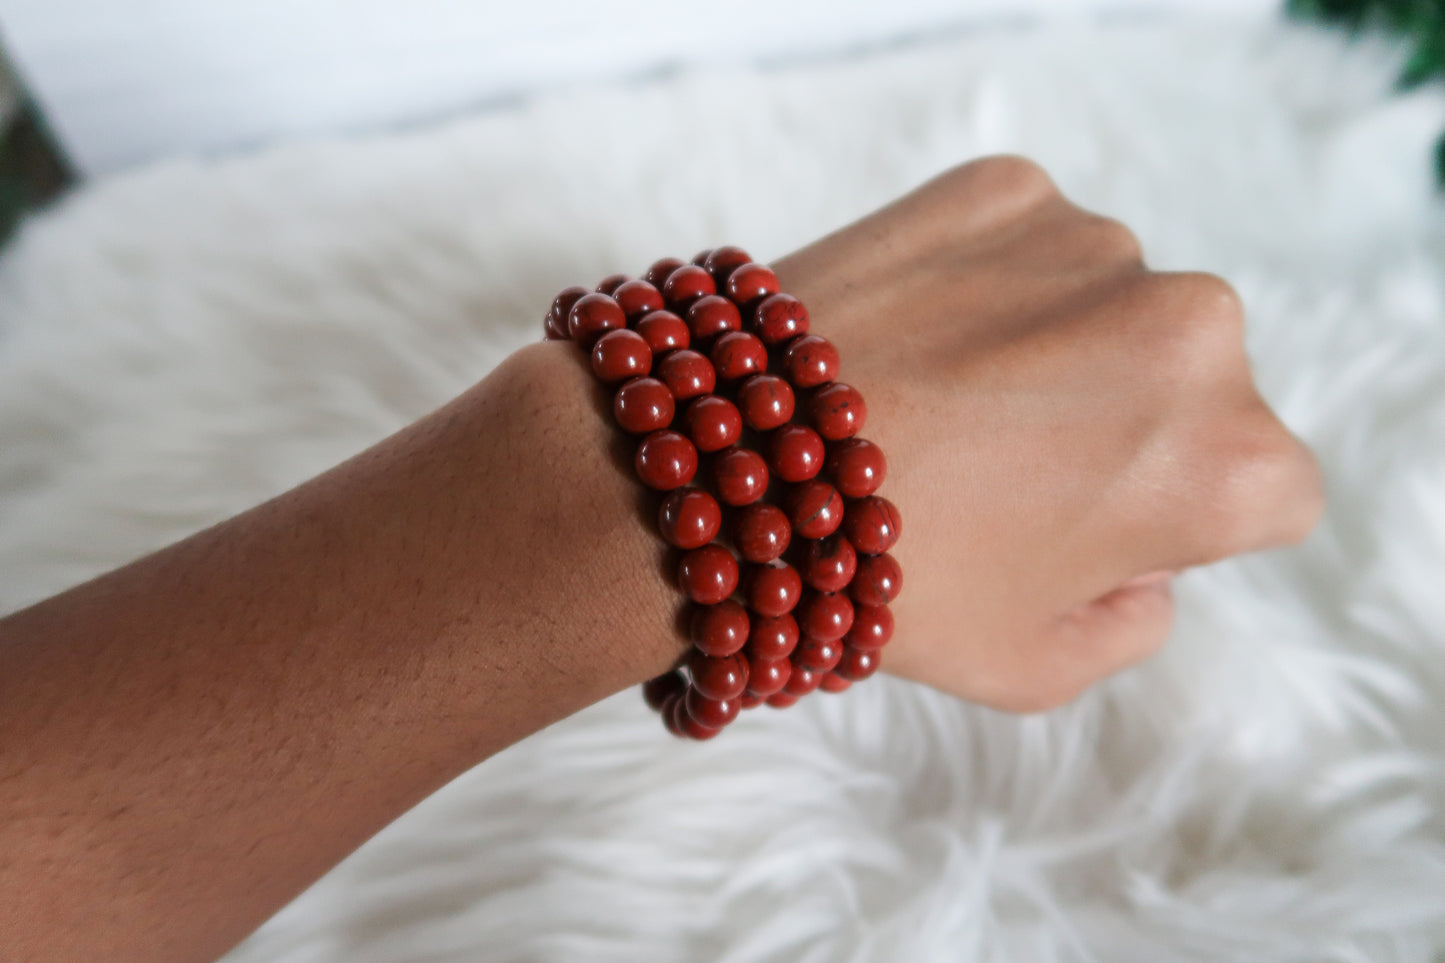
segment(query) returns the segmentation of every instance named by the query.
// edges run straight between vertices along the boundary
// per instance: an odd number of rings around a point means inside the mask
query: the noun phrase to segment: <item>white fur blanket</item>
[[[1332,502],[1323,528],[1301,549],[1238,560],[1184,577],[1177,636],[1164,654],[1048,717],[1004,717],[889,678],[783,712],[757,711],[707,745],[675,743],[630,692],[553,727],[472,771],[382,833],[234,953],[235,962],[514,961],[1283,961],[1438,960],[1445,946],[1445,241],[1427,167],[1445,96],[1391,97],[1397,53],[1297,28],[1153,25],[1064,32],[984,31],[846,62],[687,75],[642,87],[584,92],[405,136],[295,145],[224,163],[175,163],[92,186],[32,225],[0,266],[0,607],[16,607],[183,535],[308,477],[446,400],[539,330],[539,316],[556,288],[725,240],[772,258],[965,158],[1008,149],[1038,157],[1076,199],[1135,225],[1155,266],[1217,270],[1239,285],[1251,314],[1250,347],[1266,394],[1322,457]]]

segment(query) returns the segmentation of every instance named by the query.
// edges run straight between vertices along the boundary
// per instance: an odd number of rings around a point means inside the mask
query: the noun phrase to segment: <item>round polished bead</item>
[[[649,707],[660,712],[669,699],[681,696],[687,687],[686,678],[679,672],[673,670],[648,680],[643,686],[644,700]]]
[[[637,475],[648,487],[661,491],[670,491],[688,484],[696,473],[698,456],[696,449],[688,439],[678,432],[662,429],[651,433],[644,438],[637,449],[634,462]]]
[[[746,693],[765,698],[784,689],[793,670],[793,664],[786,658],[771,660],[749,658],[749,678]]]
[[[804,538],[821,539],[833,534],[844,520],[844,502],[836,490],[826,482],[814,479],[795,485],[786,496],[785,505],[795,532]]]
[[[745,710],[754,708],[763,704],[766,702],[766,697],[758,695],[745,691],[743,695],[739,698],[740,707]]]
[[[766,704],[771,707],[780,709],[791,707],[798,701],[798,697],[790,694],[785,691],[781,691],[770,696],[766,700]]]
[[[819,389],[810,399],[809,408],[810,421],[821,436],[828,440],[839,440],[856,434],[862,427],[866,419],[867,409],[861,393],[851,386],[835,382]]]
[[[797,424],[784,424],[772,433],[768,440],[768,459],[771,472],[785,481],[792,483],[807,481],[818,474],[825,461],[825,444],[820,436],[808,426]]]
[[[874,556],[887,551],[895,545],[901,532],[901,517],[895,505],[880,496],[872,495],[849,504],[843,523],[844,533],[857,550]]]
[[[714,737],[720,733],[722,729],[705,726],[695,720],[686,710],[686,698],[679,702],[679,708],[677,712],[679,723],[679,728],[685,737],[698,741],[705,741]]]
[[[686,717],[684,702],[685,690],[669,698],[659,710],[668,731],[679,738],[685,737],[682,727],[682,719]]]
[[[569,340],[570,336],[566,327],[565,320],[559,320],[556,315],[549,311],[544,320],[544,340]]]
[[[783,356],[783,369],[789,381],[796,387],[802,389],[811,388],[826,384],[836,378],[840,363],[838,351],[826,338],[810,334],[796,339],[788,344]]]
[[[765,265],[754,262],[739,266],[732,271],[728,278],[726,290],[727,296],[739,306],[750,309],[757,303],[780,290],[778,279],[772,270]]]
[[[718,451],[736,443],[741,435],[743,424],[742,417],[735,405],[725,398],[715,395],[708,395],[694,399],[684,412],[684,425],[689,436],[700,451],[707,452]]]
[[[797,698],[806,695],[816,690],[821,683],[823,673],[812,670],[793,660],[792,670],[782,692]]]
[[[685,262],[679,259],[671,257],[664,257],[654,262],[644,274],[644,279],[660,290],[670,274],[678,268],[684,266]]]
[[[893,601],[901,591],[902,581],[902,569],[892,555],[884,554],[860,556],[855,577],[849,585],[849,592],[855,602],[864,605],[886,605]]]
[[[675,413],[675,404],[671,393],[661,381],[648,377],[640,377],[626,383],[615,393],[613,406],[614,416],[620,426],[630,433],[643,434],[665,428],[670,425]]]
[[[626,328],[626,319],[621,308],[610,296],[599,293],[590,293],[579,298],[570,309],[567,325],[570,338],[589,348],[600,337],[609,331]]]
[[[750,449],[733,446],[715,455],[711,466],[714,486],[721,501],[734,507],[752,504],[762,498],[768,487],[769,477],[765,461],[758,453]]]
[[[731,301],[716,295],[708,295],[697,299],[688,307],[686,314],[687,321],[693,340],[700,343],[711,338],[741,329],[741,315]]]
[[[743,382],[738,391],[738,405],[747,424],[757,431],[768,431],[787,423],[793,414],[795,405],[794,393],[785,379],[773,374],[761,373],[753,375]]]
[[[661,292],[649,281],[637,279],[627,281],[619,286],[612,295],[622,309],[629,322],[637,320],[651,312],[663,309],[665,305]]]
[[[777,617],[790,613],[798,603],[802,589],[801,579],[795,568],[784,562],[778,561],[767,565],[749,566],[747,582],[744,593],[749,609],[758,615]]]
[[[694,649],[688,654],[687,665],[693,686],[704,696],[714,699],[733,699],[744,693],[748,680],[748,662],[743,655],[737,654],[721,657],[713,657]]]
[[[746,645],[746,653],[750,659],[771,660],[785,659],[792,654],[800,638],[798,625],[790,613],[777,616],[754,616],[751,621],[749,636]]]
[[[695,607],[691,623],[691,638],[694,645],[700,650],[711,656],[719,657],[733,654],[743,648],[750,635],[750,620],[744,607],[735,600],[725,599],[715,605]]]
[[[636,323],[635,331],[645,339],[655,355],[660,355],[668,351],[688,348],[690,341],[690,333],[684,320],[672,312],[664,310],[658,310],[645,315]]]
[[[623,284],[631,279],[629,275],[619,273],[610,275],[603,279],[596,287],[597,292],[610,296]]]
[[[732,381],[764,371],[768,363],[767,348],[755,335],[740,331],[728,331],[720,336],[713,345],[710,356],[719,379],[723,381]]]
[[[880,663],[880,652],[876,650],[861,649],[845,645],[842,657],[833,672],[845,680],[859,681],[868,677],[876,672]]]
[[[807,334],[809,327],[809,314],[801,301],[791,295],[779,293],[765,298],[757,307],[754,314],[754,330],[760,339],[769,346],[776,345],[795,337]]]
[[[700,267],[704,265],[707,259],[712,253],[714,249],[706,248],[696,253],[690,261],[691,264]]]
[[[711,393],[716,386],[715,373],[710,361],[702,355],[692,350],[676,350],[664,356],[658,364],[654,373],[668,388],[676,400],[681,401]]]
[[[624,329],[611,331],[599,338],[593,347],[591,355],[591,367],[595,376],[605,383],[613,383],[634,377],[645,376],[649,373],[652,362],[652,352],[645,339],[634,331]]]
[[[836,534],[827,538],[808,542],[799,564],[800,575],[806,584],[820,592],[840,592],[848,587],[856,572],[858,559],[856,551],[848,540]]]
[[[726,699],[713,699],[703,695],[694,687],[689,687],[684,698],[685,710],[694,721],[703,726],[714,729],[721,729],[736,718],[741,708],[738,697]]]
[[[839,676],[834,672],[830,671],[824,675],[819,688],[824,691],[831,693],[839,693],[847,690],[851,685],[850,681]]]
[[[816,672],[826,673],[839,663],[843,651],[843,644],[841,640],[823,640],[808,636],[803,636],[791,658],[794,662]]]
[[[732,527],[733,542],[744,560],[755,563],[766,563],[780,557],[787,548],[791,539],[791,523],[785,512],[775,505],[763,502],[756,502],[736,513]]]
[[[701,265],[711,274],[719,291],[725,291],[727,279],[735,269],[752,261],[750,255],[740,247],[726,245],[713,250]]]
[[[574,285],[564,289],[556,295],[550,307],[547,317],[548,328],[549,332],[555,327],[560,330],[563,339],[570,337],[567,331],[567,322],[572,306],[582,297],[591,292],[585,287]]]
[[[663,499],[659,509],[659,530],[662,536],[670,545],[685,550],[699,548],[714,540],[721,526],[721,508],[711,494],[698,488],[683,488],[671,492]]]
[[[881,449],[870,441],[858,438],[849,438],[835,444],[829,453],[826,464],[834,486],[847,498],[862,498],[874,493],[882,483],[886,474],[886,459]]]
[[[701,267],[694,265],[685,265],[674,270],[668,277],[661,288],[668,307],[681,313],[699,298],[715,294],[716,288],[710,275]]]
[[[738,564],[732,554],[725,548],[715,543],[686,551],[678,563],[678,584],[682,591],[694,602],[704,605],[715,605],[728,598],[737,587],[739,576]]]
[[[848,644],[859,649],[880,649],[889,642],[893,635],[895,625],[893,615],[887,605],[856,605],[853,625],[843,640]]]
[[[850,599],[844,594],[836,593],[808,592],[798,606],[796,617],[803,638],[811,637],[826,641],[840,640],[851,628],[854,620],[854,608]]]

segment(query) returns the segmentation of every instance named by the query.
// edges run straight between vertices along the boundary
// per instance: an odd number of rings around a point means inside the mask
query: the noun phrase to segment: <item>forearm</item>
[[[639,504],[632,480],[611,464],[609,424],[592,410],[590,379],[562,345],[523,351],[468,394],[324,476],[206,532],[0,622],[0,907],[0,955],[7,959],[201,960],[217,955],[394,817],[464,770],[529,733],[666,668],[678,650],[658,546],[628,508]]]

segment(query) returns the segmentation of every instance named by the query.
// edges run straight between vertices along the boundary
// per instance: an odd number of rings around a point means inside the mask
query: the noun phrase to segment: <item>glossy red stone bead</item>
[[[811,397],[809,403],[809,417],[813,426],[823,438],[834,441],[849,437],[860,431],[866,419],[867,409],[861,393],[851,386],[835,382],[817,390]]]
[[[699,450],[705,452],[715,452],[735,444],[741,435],[743,420],[736,406],[725,398],[715,395],[708,395],[692,400],[684,412],[684,425],[688,435]]]
[[[705,726],[695,720],[686,710],[686,698],[679,701],[679,707],[677,711],[679,727],[685,737],[698,741],[704,741],[713,738],[721,732],[721,728],[716,728]]]
[[[824,640],[804,635],[800,640],[792,656],[794,662],[816,672],[826,673],[839,663],[843,651],[843,644],[841,640]]]
[[[626,319],[621,308],[610,296],[599,293],[590,293],[578,299],[569,312],[567,325],[570,338],[588,348],[600,337],[609,331],[626,328]]]
[[[763,704],[766,702],[766,697],[759,695],[755,695],[746,691],[739,699],[741,708],[745,710],[754,708]]]
[[[779,558],[787,548],[791,539],[791,523],[785,512],[774,504],[757,502],[742,509],[735,514],[732,529],[733,543],[744,560],[754,563],[766,563]]]
[[[705,248],[695,254],[689,263],[700,267],[704,265],[707,259],[712,253],[714,249]]]
[[[674,670],[648,680],[643,686],[643,694],[646,705],[659,712],[670,699],[681,697],[687,687],[687,682],[682,674]]]
[[[690,687],[684,697],[685,710],[692,719],[700,725],[713,729],[721,729],[736,718],[741,708],[738,697],[727,699],[714,699],[706,697],[694,687]]]
[[[622,309],[629,322],[634,322],[647,314],[665,308],[665,302],[659,289],[648,281],[640,279],[627,281],[616,288],[612,295]]]
[[[858,557],[855,549],[846,539],[836,533],[832,536],[807,543],[798,566],[803,582],[820,592],[840,592],[847,588],[854,576],[857,568]]]
[[[721,526],[721,508],[711,494],[698,488],[683,488],[671,492],[663,499],[659,509],[659,532],[670,545],[685,550],[699,548],[711,542],[717,535]]]
[[[790,707],[797,703],[799,697],[790,694],[785,691],[781,691],[769,696],[765,701],[768,706],[781,709]]]
[[[710,356],[718,378],[723,381],[732,381],[765,371],[768,363],[767,348],[755,335],[740,331],[728,331],[720,336],[713,345]]]
[[[725,547],[715,544],[709,544],[685,552],[678,563],[678,583],[681,590],[693,601],[702,605],[715,605],[728,598],[738,586],[739,571],[736,559]]]
[[[690,341],[690,333],[686,323],[682,318],[670,311],[658,310],[645,315],[636,323],[635,331],[645,339],[656,356],[669,351],[688,348]]]
[[[776,429],[769,437],[767,442],[769,467],[772,473],[787,482],[796,483],[811,479],[819,473],[825,461],[825,444],[822,439],[814,430],[802,424],[785,424]]]
[[[749,658],[749,676],[746,694],[751,694],[758,697],[765,698],[783,690],[792,674],[793,664],[786,658],[774,660],[755,659]]]
[[[747,583],[744,587],[744,593],[749,609],[761,616],[782,616],[792,611],[799,601],[802,589],[801,579],[796,569],[784,562],[778,561],[764,565],[749,566]]]
[[[570,336],[564,320],[560,320],[549,311],[544,320],[544,340],[569,340]]]
[[[619,273],[610,275],[605,278],[596,286],[596,292],[610,296],[624,283],[631,279],[629,275]]]
[[[700,298],[716,294],[716,287],[707,271],[697,265],[685,265],[674,270],[668,277],[662,287],[662,292],[668,307],[683,314],[691,304]]]
[[[783,356],[783,369],[789,381],[797,388],[806,389],[826,384],[836,378],[840,363],[839,354],[830,341],[820,336],[810,334],[796,339],[787,346]]]
[[[856,603],[864,605],[887,605],[897,597],[902,588],[902,569],[892,555],[884,554],[860,556],[857,570],[849,588],[849,593]]]
[[[826,641],[840,640],[851,629],[854,619],[854,608],[850,599],[842,593],[825,593],[813,591],[805,594],[797,609],[795,617],[803,638],[813,638]]]
[[[795,532],[804,538],[821,539],[833,534],[844,521],[844,502],[838,492],[828,483],[814,479],[795,485],[786,495],[785,505]]]
[[[824,675],[819,688],[824,691],[831,693],[839,693],[848,689],[851,685],[850,681],[839,676],[834,672],[830,671]]]
[[[564,289],[555,296],[547,315],[547,326],[549,333],[555,330],[560,331],[562,340],[570,337],[567,328],[567,322],[572,306],[582,297],[591,292],[585,287],[574,285]]]
[[[886,475],[886,459],[881,449],[870,441],[856,437],[846,439],[835,444],[827,456],[827,468],[834,486],[847,498],[862,498],[873,494],[882,483]]]
[[[847,508],[843,523],[844,533],[857,550],[874,556],[887,551],[895,545],[901,532],[901,517],[896,507],[886,499],[876,494],[850,503]]]
[[[743,648],[750,635],[750,619],[744,607],[735,600],[725,599],[715,605],[695,607],[691,621],[691,640],[698,649],[711,656],[719,657],[733,654]]]
[[[685,262],[679,259],[671,257],[664,257],[654,262],[648,269],[643,278],[660,290],[671,273],[678,268],[684,266]]]
[[[790,656],[799,642],[800,634],[796,621],[790,613],[777,616],[763,616],[755,614],[751,621],[749,635],[745,650],[749,658],[768,661],[785,659]]]
[[[847,644],[859,649],[878,649],[887,644],[893,636],[895,625],[891,609],[885,605],[856,605],[853,624],[844,639]]]
[[[726,283],[733,270],[753,260],[747,252],[736,246],[726,245],[715,249],[708,254],[702,265],[712,276],[719,291],[726,291]]]
[[[673,351],[663,357],[655,368],[654,375],[664,383],[678,402],[711,393],[716,386],[715,373],[710,361],[702,355],[689,349]]]
[[[740,654],[718,657],[713,657],[694,649],[688,655],[686,662],[693,686],[703,695],[713,699],[734,699],[743,693],[749,680],[747,659]]]
[[[845,680],[859,681],[868,677],[876,672],[880,663],[880,651],[861,649],[845,645],[842,657],[833,672]]]
[[[652,352],[645,339],[633,330],[612,330],[599,338],[593,346],[590,359],[592,371],[597,378],[605,383],[614,383],[633,377],[646,376],[650,371],[652,360]]]
[[[797,298],[784,293],[777,293],[766,298],[755,308],[753,329],[761,340],[769,346],[776,345],[808,332],[810,322],[807,310]]]
[[[765,461],[758,453],[750,449],[734,446],[720,452],[712,458],[712,475],[715,489],[720,500],[724,503],[736,507],[750,504],[759,500],[766,492],[769,480],[769,476]]]
[[[624,384],[614,396],[613,410],[615,419],[624,430],[636,434],[644,434],[664,428],[671,424],[676,409],[672,394],[662,382],[650,377],[635,378]]]
[[[768,431],[779,427],[788,422],[794,413],[795,399],[791,386],[782,378],[774,374],[760,373],[747,378],[738,389],[738,405],[746,423],[755,430]]]
[[[823,673],[812,670],[800,664],[794,660],[788,680],[784,687],[783,692],[794,697],[801,697],[816,690],[821,683]]]
[[[640,480],[649,487],[661,491],[669,491],[683,486],[692,480],[697,470],[698,458],[697,452],[691,441],[678,432],[664,429],[649,433],[639,445],[634,460],[635,469]]]
[[[741,330],[741,316],[735,305],[724,297],[713,295],[697,298],[687,309],[686,318],[694,342],[701,343],[717,336]]]
[[[728,277],[726,291],[727,296],[740,307],[751,309],[764,298],[777,293],[780,289],[779,282],[773,271],[765,265],[754,262],[736,267]]]

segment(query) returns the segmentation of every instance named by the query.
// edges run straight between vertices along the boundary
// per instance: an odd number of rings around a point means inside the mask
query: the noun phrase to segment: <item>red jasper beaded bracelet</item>
[[[643,695],[674,735],[710,739],[746,709],[762,704],[785,708],[816,689],[837,693],[874,673],[895,627],[889,605],[901,590],[902,570],[890,553],[902,524],[896,506],[876,494],[887,472],[880,447],[858,436],[868,411],[858,390],[836,380],[840,356],[829,340],[809,332],[810,316],[801,301],[780,291],[776,274],[734,246],[700,252],[689,264],[669,257],[656,262],[638,279],[612,274],[593,291],[573,286],[558,293],[544,321],[548,340],[572,340],[586,350],[592,372],[612,393],[614,419],[624,431],[640,437],[633,464],[641,482],[662,494],[657,525],[663,540],[680,552],[676,582],[690,601],[690,650],[676,668],[645,683]]]

